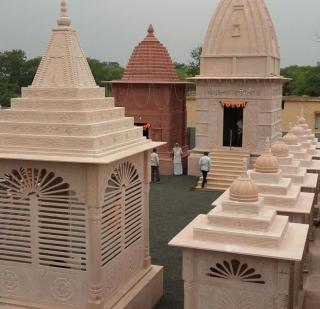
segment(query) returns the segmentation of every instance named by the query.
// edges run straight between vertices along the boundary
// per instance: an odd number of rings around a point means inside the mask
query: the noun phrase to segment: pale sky
[[[156,35],[159,39],[168,49],[174,61],[181,62],[188,62],[191,50],[202,43],[211,17],[219,0],[67,0],[68,7],[73,26],[77,31],[82,46],[87,56],[106,61],[116,61],[123,65],[126,65],[133,49],[144,37],[149,23],[154,25]],[[280,47],[282,67],[293,64],[304,65],[315,65],[320,59],[320,42],[316,42],[315,35],[316,31],[320,31],[320,0],[264,0],[271,14],[276,30]],[[44,51],[48,42],[51,29],[55,25],[59,12],[59,0],[0,0],[0,51],[15,49],[24,49],[29,57],[40,56]]]

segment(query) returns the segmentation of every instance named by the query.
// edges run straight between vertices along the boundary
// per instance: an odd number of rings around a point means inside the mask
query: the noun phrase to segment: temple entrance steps
[[[250,153],[242,150],[228,149],[224,149],[220,150],[214,150],[208,154],[212,163],[211,169],[207,177],[207,184],[203,190],[214,191],[224,191],[230,187],[234,180],[236,180],[241,174],[243,172],[245,160],[249,161]],[[202,177],[200,177],[197,185],[195,189],[201,189]]]

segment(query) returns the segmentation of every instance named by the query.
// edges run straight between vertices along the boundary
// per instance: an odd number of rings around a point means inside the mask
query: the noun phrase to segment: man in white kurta
[[[176,176],[182,175],[183,174],[182,159],[182,155],[183,153],[181,148],[178,143],[175,143],[175,145],[172,151],[173,155],[174,174]]]

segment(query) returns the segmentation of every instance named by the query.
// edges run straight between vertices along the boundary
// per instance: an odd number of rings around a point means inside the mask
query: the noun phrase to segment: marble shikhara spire
[[[68,15],[67,10],[66,1],[62,0],[60,6],[60,15],[57,21],[57,26],[52,30],[52,34],[46,51],[42,58],[42,60],[31,87],[44,88],[48,87],[73,88],[85,87],[88,88],[97,87],[91,71],[88,64],[84,53],[80,46],[78,38],[75,31],[71,27],[71,21]]]
[[[32,85],[28,87],[22,88],[22,97],[11,99],[11,109],[0,111],[0,157],[15,158],[79,162],[101,162],[105,163],[143,151],[154,148],[155,144],[143,136],[142,128],[135,127],[133,118],[125,117],[125,111],[123,107],[115,107],[113,98],[105,98],[105,89],[97,86],[94,79],[84,53],[81,48],[75,31],[71,27],[71,21],[67,13],[66,2],[61,0],[60,15],[57,21],[57,25],[53,30],[47,49],[43,57]]]
[[[204,42],[202,51],[201,72],[200,76],[224,76],[251,77],[255,76],[264,77],[280,77],[280,53],[275,30],[269,13],[263,0],[221,0],[217,9],[210,22]],[[213,70],[208,70],[208,66],[214,66]]]

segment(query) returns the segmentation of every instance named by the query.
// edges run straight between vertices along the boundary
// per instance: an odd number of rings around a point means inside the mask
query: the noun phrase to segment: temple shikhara
[[[124,108],[114,106],[113,100],[104,98],[104,88],[97,87],[68,15],[65,1],[61,1],[61,13],[32,85],[22,89],[22,98],[12,100],[12,109],[0,111],[1,130],[0,137],[0,214],[1,238],[0,261],[0,307],[12,309],[21,308],[31,309],[46,308],[65,309],[142,308],[138,305],[143,303],[145,308],[152,308],[162,294],[162,267],[151,265],[149,250],[149,163],[150,149],[163,145],[144,138],[142,128],[136,127],[132,118],[126,118]]]
[[[196,147],[190,151],[187,142],[186,82],[179,80],[174,64],[167,49],[157,38],[152,24],[148,27],[146,36],[133,50],[122,79],[111,82],[114,97],[105,97],[105,89],[97,86],[68,14],[66,0],[61,0],[59,16],[32,84],[21,89],[21,97],[11,99],[11,108],[0,109],[0,309],[150,309],[154,308],[199,309],[319,309],[319,273],[314,273],[312,257],[319,258],[319,204],[320,144],[306,121],[303,107],[287,132],[282,132],[282,86],[288,80],[280,75],[280,54],[275,31],[264,0],[221,0],[212,18],[203,44],[199,75],[191,79],[196,85]],[[192,176],[200,176],[200,157],[208,152],[212,162],[207,184],[200,189],[202,179],[174,173],[177,177],[162,177],[150,192],[151,170],[158,171],[156,151],[160,156],[160,174],[173,175],[174,167],[181,170],[181,162],[174,162],[172,149],[176,145],[175,157],[182,153],[183,170]],[[200,208],[203,195],[212,199],[206,208]],[[167,266],[166,272],[152,260]],[[163,291],[163,273],[166,280],[165,288],[171,291]],[[216,191],[206,193],[199,190]],[[164,294],[164,300],[157,304]]]
[[[174,145],[178,143],[183,151],[182,161],[185,171],[187,167],[187,154],[186,135],[187,131],[186,122],[186,82],[179,80],[174,66],[170,56],[166,48],[155,36],[153,26],[149,25],[147,36],[134,49],[122,79],[121,80],[112,82],[113,92],[116,106],[124,106],[126,111],[126,115],[134,118],[135,125],[142,126],[144,130],[144,135],[148,138],[159,141],[165,141],[166,145],[160,147],[158,152],[160,157],[160,173],[169,175],[173,173],[173,165],[171,156]]]
[[[281,115],[282,87],[285,80],[280,74],[280,57],[276,34],[269,14],[262,0],[245,0],[243,1],[220,1],[209,25],[203,45],[200,66],[200,75],[195,77],[197,108],[196,145],[189,158],[189,175],[199,175],[198,161],[201,154],[205,151],[210,152],[214,162],[213,169],[209,175],[208,187],[212,189],[226,190],[241,172],[243,158],[256,157],[264,148],[265,139],[269,137],[272,143],[282,136],[281,125]]]

